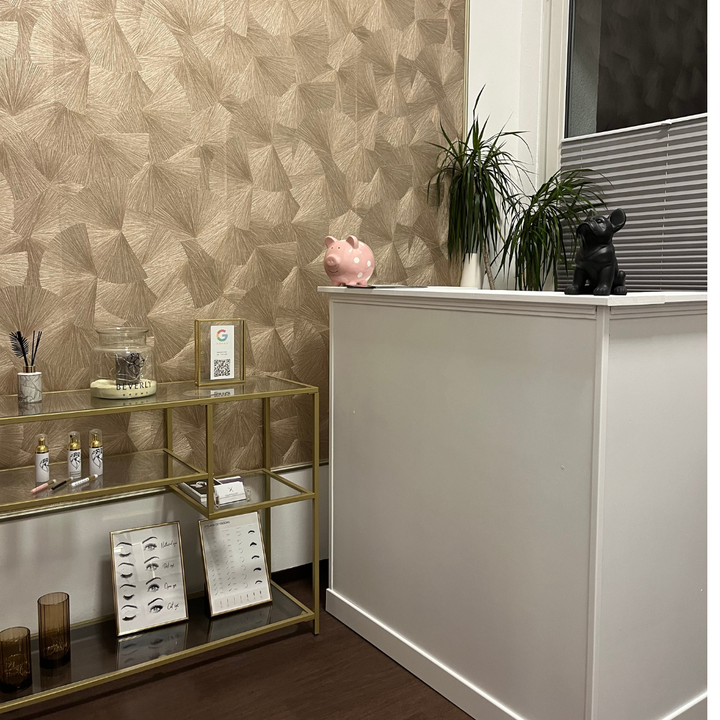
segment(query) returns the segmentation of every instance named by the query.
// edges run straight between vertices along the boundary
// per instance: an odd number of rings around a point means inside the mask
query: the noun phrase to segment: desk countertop
[[[342,296],[344,300],[374,298],[401,299],[416,298],[420,299],[467,300],[478,302],[486,301],[495,303],[500,302],[555,304],[568,306],[623,307],[645,305],[660,305],[678,303],[707,303],[707,292],[643,292],[631,293],[625,296],[600,296],[586,295],[569,296],[559,292],[542,292],[499,290],[489,290],[448,286],[416,287],[397,287],[354,288],[325,286],[318,288],[319,292],[328,293],[334,296]]]

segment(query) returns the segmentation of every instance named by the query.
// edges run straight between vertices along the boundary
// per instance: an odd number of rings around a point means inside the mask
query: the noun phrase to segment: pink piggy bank
[[[351,286],[366,286],[375,269],[375,261],[373,252],[367,245],[351,235],[345,240],[338,240],[330,235],[325,238],[325,242],[327,249],[324,261],[324,268],[334,286],[346,285]]]

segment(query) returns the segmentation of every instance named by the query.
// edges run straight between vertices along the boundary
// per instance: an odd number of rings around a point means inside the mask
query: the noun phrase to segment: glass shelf
[[[247,376],[245,383],[207,387],[197,387],[193,381],[163,383],[157,384],[157,394],[148,397],[114,400],[101,399],[92,397],[89,389],[43,393],[43,402],[20,407],[16,395],[0,396],[0,425],[34,422],[98,415],[218,403],[290,395],[317,393],[316,387],[268,375]]]
[[[206,473],[182,461],[164,449],[157,449],[119,455],[106,455],[104,459],[104,471],[102,476],[93,482],[77,488],[71,488],[69,483],[53,491],[48,489],[34,495],[30,492],[35,486],[35,466],[10,469],[0,471],[0,514],[55,504],[70,504],[92,498],[127,493],[139,490],[165,486],[169,484],[206,478]],[[50,478],[66,479],[67,475],[67,462],[51,463]]]
[[[33,639],[32,667],[33,686],[17,693],[0,693],[0,714],[30,704],[110,681],[128,675],[257,635],[313,619],[315,614],[288,593],[272,582],[272,602],[212,619],[206,613],[205,597],[190,599],[188,603],[189,621],[142,632],[134,636],[117,637],[114,617],[71,628],[71,659],[67,665],[52,670],[40,669],[37,638]]]
[[[314,396],[313,487],[317,487],[318,462],[319,388],[268,375],[255,375],[238,384],[198,387],[191,381],[158,384],[155,396],[114,401],[92,398],[89,389],[46,393],[38,407],[19,407],[16,396],[0,396],[0,426],[148,410],[165,410],[165,434],[169,447],[120,455],[105,455],[103,477],[75,489],[67,484],[55,491],[46,490],[34,496],[35,466],[0,470],[0,520],[76,506],[104,498],[125,497],[156,488],[167,488],[207,517],[208,509],[178,488],[181,484],[208,479],[208,473],[177,457],[172,450],[172,408],[205,406],[206,465],[212,474],[213,405],[220,403],[262,398],[262,437],[264,462],[269,465],[271,452],[270,398],[306,394]],[[205,598],[189,601],[190,618],[187,622],[117,640],[114,619],[97,621],[72,628],[72,658],[69,664],[52,672],[40,669],[35,646],[32,688],[13,694],[0,694],[0,713],[93,686],[273,630],[312,620],[314,634],[319,634],[319,536],[317,494],[265,469],[241,473],[250,498],[219,508],[209,516],[215,518],[246,513],[309,499],[313,500],[313,612],[273,584],[273,603],[210,620],[204,611]],[[51,464],[51,478],[67,478],[66,462]]]
[[[315,498],[315,494],[277,474],[264,469],[231,474],[239,476],[243,483],[247,496],[246,500],[222,505],[217,507],[213,513],[209,515],[205,504],[202,504],[188,494],[186,488],[182,485],[176,485],[169,488],[199,512],[206,517],[218,518],[258,511],[271,507]],[[224,475],[219,477],[230,477],[230,475]]]

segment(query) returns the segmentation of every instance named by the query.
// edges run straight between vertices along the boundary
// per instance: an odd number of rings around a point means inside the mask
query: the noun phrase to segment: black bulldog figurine
[[[576,266],[572,282],[564,291],[567,295],[591,293],[598,296],[617,295],[626,295],[625,272],[619,270],[614,248],[612,243],[613,235],[625,225],[626,217],[622,209],[618,208],[608,217],[596,216],[580,224],[576,230],[580,242],[576,258]]]

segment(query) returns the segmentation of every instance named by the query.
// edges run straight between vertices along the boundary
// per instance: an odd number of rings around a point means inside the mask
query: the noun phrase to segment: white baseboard
[[[661,720],[707,720],[707,691],[699,696],[690,701]]]
[[[329,613],[345,624],[464,711],[477,720],[527,720],[481,690],[436,659],[331,589],[327,589],[326,608]]]
[[[464,711],[477,720],[527,720],[446,666],[441,662],[333,590],[328,588],[326,598],[327,611]],[[703,693],[666,716],[661,720],[707,720],[707,693]]]

